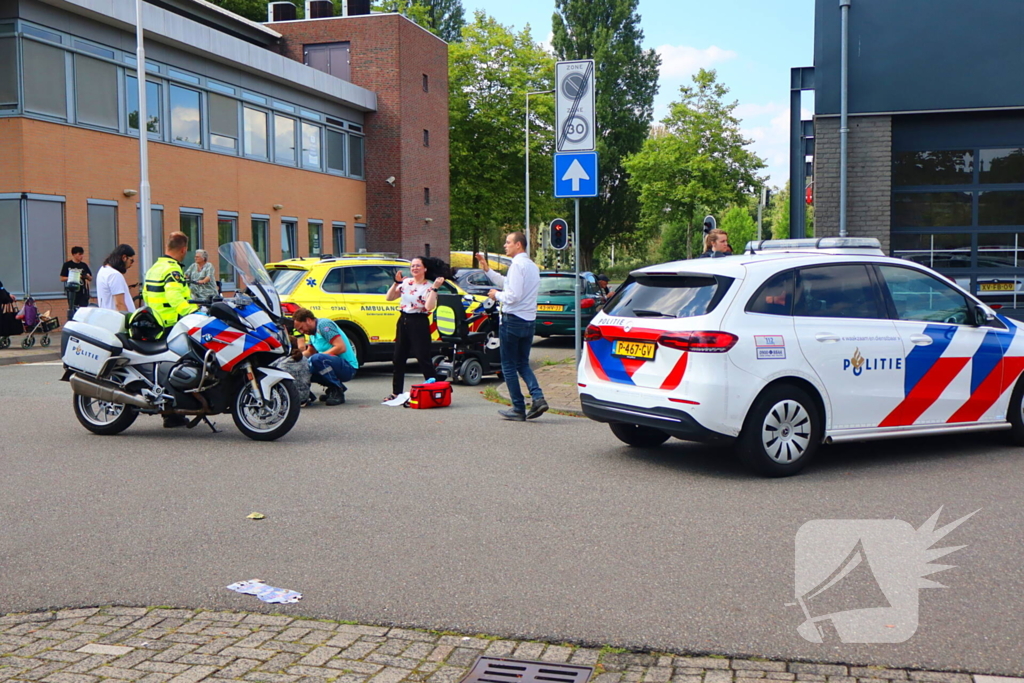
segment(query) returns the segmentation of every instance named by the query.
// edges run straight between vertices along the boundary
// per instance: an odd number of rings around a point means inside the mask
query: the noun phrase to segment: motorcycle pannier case
[[[450,382],[446,381],[435,382],[415,385],[411,387],[408,407],[416,409],[423,409],[450,406],[452,398],[452,388]]]
[[[62,331],[62,362],[73,370],[94,376],[102,374],[110,360],[122,354],[123,346],[116,334],[102,327],[81,322],[74,321],[66,323]]]

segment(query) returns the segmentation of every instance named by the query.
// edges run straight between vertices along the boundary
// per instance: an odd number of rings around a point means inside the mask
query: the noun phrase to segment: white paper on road
[[[405,392],[400,394],[390,401],[386,401],[382,402],[382,405],[393,406],[400,406],[405,404],[410,398],[410,392]]]
[[[269,586],[259,579],[253,579],[247,581],[237,582],[227,586],[228,589],[243,594],[254,595],[264,602],[269,603],[284,604],[297,602],[302,598],[302,594],[291,590]]]

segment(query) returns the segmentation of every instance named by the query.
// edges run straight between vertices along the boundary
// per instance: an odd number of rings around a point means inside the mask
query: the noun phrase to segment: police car
[[[877,240],[858,237],[751,242],[743,255],[660,264],[634,271],[587,329],[578,383],[583,412],[591,419],[609,424],[614,435],[630,446],[657,446],[671,438],[733,445],[743,462],[762,475],[794,475],[811,461],[822,443],[1001,429],[1011,430],[1014,441],[1023,446],[1024,340],[1019,323],[999,314],[927,266],[884,256]]]

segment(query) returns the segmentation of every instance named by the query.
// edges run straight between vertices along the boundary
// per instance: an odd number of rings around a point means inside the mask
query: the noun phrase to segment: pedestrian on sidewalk
[[[540,283],[539,268],[528,256],[526,236],[521,232],[514,232],[507,235],[504,246],[505,254],[512,259],[507,276],[503,276],[491,269],[485,256],[480,253],[476,254],[477,261],[491,282],[503,290],[490,289],[488,297],[501,303],[501,323],[499,329],[502,371],[512,402],[512,408],[498,412],[508,420],[519,421],[537,418],[549,409],[536,377],[530,366],[530,353],[535,332],[537,300]],[[529,412],[526,411],[525,399],[520,388],[519,377],[523,378],[531,395],[532,403]]]
[[[15,317],[17,313],[16,308],[17,299],[5,289],[2,282],[0,282],[0,338],[20,335],[24,332],[24,327],[20,320]]]
[[[728,242],[728,236],[726,231],[717,228],[708,232],[705,238],[705,243],[706,251],[698,258],[717,258],[727,256],[731,254],[731,248]]]
[[[383,400],[391,401],[404,392],[405,365],[410,354],[417,359],[420,371],[428,383],[436,375],[431,355],[432,345],[430,326],[430,314],[436,307],[439,288],[444,285],[445,277],[450,271],[447,265],[438,259],[425,257],[414,257],[410,264],[411,277],[405,278],[401,270],[395,273],[395,280],[386,294],[386,301],[400,300],[400,315],[397,325],[393,362],[394,366],[392,394]]]
[[[301,333],[310,336],[310,342],[303,353],[308,360],[311,372],[311,380],[327,387],[326,394],[320,398],[330,406],[345,404],[345,383],[354,377],[358,364],[357,358],[350,341],[334,321],[327,319],[318,319],[309,309],[299,308],[292,315],[294,328]]]
[[[121,244],[107,257],[97,275],[97,291],[98,307],[128,313],[134,313],[136,307],[124,275],[134,262],[135,252],[131,245]]]
[[[73,246],[71,250],[71,259],[64,263],[60,272],[60,279],[66,290],[69,307],[67,318],[72,319],[77,308],[89,306],[89,283],[93,280],[91,270],[84,260],[84,249],[80,246]]]

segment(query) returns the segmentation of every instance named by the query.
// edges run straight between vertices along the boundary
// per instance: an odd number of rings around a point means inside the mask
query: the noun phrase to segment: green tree
[[[660,59],[654,50],[642,50],[643,34],[636,11],[638,0],[555,0],[552,43],[556,56],[563,60],[595,58],[597,67],[596,86],[597,149],[600,169],[599,198],[581,200],[581,254],[583,267],[589,269],[595,249],[614,238],[616,245],[627,246],[648,240],[655,226],[641,226],[638,197],[623,166],[623,158],[642,149],[653,115],[653,99],[657,92]]]
[[[735,253],[741,253],[748,242],[756,239],[757,228],[755,219],[750,215],[749,208],[745,205],[735,204],[729,209],[718,223],[718,227],[727,232],[730,245]]]
[[[693,257],[694,236],[700,237],[698,225],[705,211],[716,215],[731,203],[745,204],[748,196],[757,190],[762,182],[756,172],[765,167],[764,161],[746,147],[751,143],[740,134],[740,121],[732,114],[738,102],[727,103],[723,100],[729,88],[717,82],[716,72],[702,69],[693,78],[694,85],[680,87],[680,99],[671,105],[669,115],[662,121],[664,128],[648,138],[640,151],[624,161],[624,167],[639,190],[644,224],[654,227],[667,221],[685,226],[684,241],[688,248],[687,257]]]
[[[771,230],[770,237],[773,239],[788,239],[790,235],[790,186],[788,180],[783,190],[776,190],[773,194],[772,203],[770,211],[771,217]]]
[[[533,41],[528,27],[518,34],[481,12],[476,12],[474,21],[463,29],[461,41],[449,47],[450,164],[452,247],[478,249],[482,239],[492,249],[502,244],[497,235],[508,228],[519,229],[523,222],[525,92],[551,89],[554,70],[553,58]],[[531,209],[534,216],[549,215],[554,202],[550,193],[553,104],[550,97],[531,98]]]
[[[465,26],[464,11],[461,0],[383,0],[374,5],[374,10],[382,12],[395,12],[400,13],[437,35],[448,43],[452,43],[461,40],[461,30]]]

